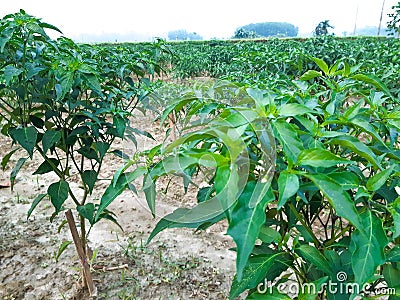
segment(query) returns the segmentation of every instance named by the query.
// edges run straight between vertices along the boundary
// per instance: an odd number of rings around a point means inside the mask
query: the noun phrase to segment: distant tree
[[[293,37],[297,36],[298,32],[298,27],[296,27],[292,24],[284,22],[264,22],[262,23],[258,23],[245,25],[238,29],[242,29],[248,32],[253,32],[257,34],[257,35],[261,37],[280,36],[289,37]]]
[[[393,34],[396,33],[398,38],[400,38],[400,0],[397,5],[393,6],[392,7],[393,12],[389,14],[388,15],[390,19],[387,23],[388,30],[390,30],[393,32],[389,34],[391,35],[395,35]]]
[[[235,39],[249,39],[256,38],[259,36],[253,31],[249,31],[243,28],[238,28],[235,32],[234,36],[232,37]]]
[[[328,28],[334,28],[333,26],[329,24],[329,20],[324,20],[326,21],[321,21],[317,26],[314,31],[314,35],[317,36],[324,36],[328,35]]]
[[[171,40],[201,40],[204,38],[195,32],[191,33],[190,33],[183,29],[179,30],[176,30],[168,32],[168,39]]]

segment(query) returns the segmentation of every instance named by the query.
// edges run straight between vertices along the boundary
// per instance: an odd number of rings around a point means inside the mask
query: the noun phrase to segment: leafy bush
[[[163,122],[171,112],[180,113],[187,132],[169,145],[159,145],[146,152],[146,169],[143,186],[149,207],[154,215],[156,203],[156,184],[159,177],[172,176],[182,177],[185,191],[193,181],[197,189],[197,205],[192,208],[179,208],[160,220],[149,237],[149,241],[163,230],[176,227],[185,227],[203,230],[224,219],[228,221],[228,233],[236,243],[237,271],[230,293],[232,299],[248,289],[248,299],[265,299],[270,296],[279,299],[290,299],[280,287],[294,282],[299,285],[313,286],[317,289],[300,289],[297,299],[350,299],[359,294],[366,296],[380,284],[399,290],[400,232],[399,162],[398,139],[400,131],[398,101],[384,84],[374,75],[358,73],[346,61],[339,61],[329,67],[322,59],[310,58],[319,68],[305,72],[298,80],[288,80],[284,89],[262,90],[222,81],[199,87],[166,108],[162,117]],[[362,289],[368,285],[369,290]]]
[[[293,25],[289,23],[283,22],[264,22],[260,23],[250,24],[240,27],[249,32],[254,32],[258,35],[262,37],[282,36],[287,37],[293,37],[297,36],[298,32],[298,28]]]
[[[52,172],[58,176],[58,180],[49,185],[46,193],[38,195],[34,200],[28,212],[28,218],[39,203],[48,199],[55,210],[50,220],[66,209],[66,216],[83,268],[83,283],[88,284],[91,294],[95,293],[89,270],[87,255],[87,238],[91,227],[102,219],[110,220],[118,224],[114,214],[106,208],[138,174],[134,173],[122,177],[107,188],[99,203],[94,202],[90,197],[95,188],[106,155],[111,152],[110,147],[116,138],[122,139],[127,131],[135,143],[134,133],[149,136],[149,134],[130,127],[128,118],[133,110],[139,106],[148,92],[149,79],[144,77],[162,71],[157,63],[160,42],[157,42],[150,53],[126,53],[126,49],[119,49],[112,51],[77,45],[63,36],[56,41],[49,38],[44,30],[49,29],[61,32],[55,27],[27,14],[22,10],[18,13],[5,16],[0,22],[0,110],[2,133],[12,138],[14,144],[19,145],[4,157],[1,163],[4,169],[14,152],[23,151],[29,155],[19,159],[11,173],[11,187],[13,188],[17,174],[28,158],[32,159],[35,153],[43,161],[32,175],[42,175]],[[80,234],[78,234],[71,212],[72,207],[79,213]],[[78,179],[83,192],[73,189],[70,183]],[[65,249],[66,244],[62,243],[59,254]]]

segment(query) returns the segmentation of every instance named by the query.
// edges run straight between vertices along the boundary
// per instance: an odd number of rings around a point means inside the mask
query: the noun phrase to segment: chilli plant
[[[191,183],[197,189],[196,206],[179,208],[159,221],[149,238],[149,242],[163,230],[176,227],[186,227],[202,230],[224,219],[229,223],[227,233],[236,243],[236,272],[229,296],[232,300],[247,290],[249,299],[352,299],[357,296],[377,298],[380,287],[385,286],[395,300],[400,294],[400,242],[399,151],[400,113],[398,101],[387,87],[374,75],[357,73],[346,61],[340,61],[329,67],[322,59],[310,58],[318,69],[308,71],[297,80],[288,80],[286,86],[278,89],[262,90],[222,81],[198,87],[166,108],[162,116],[164,122],[172,112],[180,116],[185,129],[180,137],[169,144],[159,145],[143,153],[145,161],[132,160],[121,172],[136,164],[136,169],[144,173],[143,188],[150,210],[155,214],[157,180],[161,177],[183,180],[183,187],[186,191]],[[297,290],[290,287],[297,285]]]
[[[136,55],[137,60],[131,59],[122,62],[117,51],[104,53],[96,50],[95,46],[89,49],[78,45],[64,37],[54,40],[47,35],[46,30],[61,31],[55,27],[27,14],[22,9],[19,13],[7,15],[0,22],[0,115],[3,134],[11,138],[16,147],[4,157],[1,164],[4,169],[13,154],[21,151],[26,154],[19,158],[11,173],[11,189],[14,185],[16,176],[28,158],[40,159],[42,162],[33,174],[38,175],[53,173],[59,178],[49,185],[45,193],[37,195],[28,212],[28,218],[38,204],[45,200],[49,200],[54,208],[51,221],[62,211],[66,211],[66,220],[62,224],[68,223],[82,264],[82,284],[88,287],[91,294],[96,294],[88,264],[87,249],[88,235],[93,225],[103,219],[116,222],[115,215],[106,208],[130,181],[134,180],[136,173],[121,177],[119,181],[109,186],[100,199],[100,203],[96,203],[91,195],[95,189],[106,155],[111,152],[121,155],[120,151],[109,149],[116,139],[122,139],[128,130],[135,143],[134,134],[150,135],[130,127],[128,119],[134,109],[138,107],[148,90],[148,80],[144,80],[145,76],[160,69],[149,53],[147,60],[142,56]],[[77,212],[80,232],[78,233],[71,209]],[[98,59],[102,55],[107,55],[107,60]],[[66,247],[63,243],[60,252]],[[116,55],[112,62],[112,54]],[[115,72],[111,72],[110,65]]]

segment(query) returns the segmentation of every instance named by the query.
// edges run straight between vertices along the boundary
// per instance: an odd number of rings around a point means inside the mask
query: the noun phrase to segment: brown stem
[[[82,267],[83,278],[84,286],[88,287],[91,296],[96,296],[97,291],[94,285],[90,270],[90,267],[87,259],[86,252],[83,247],[82,242],[79,236],[71,210],[69,208],[65,213],[69,226],[72,236]]]

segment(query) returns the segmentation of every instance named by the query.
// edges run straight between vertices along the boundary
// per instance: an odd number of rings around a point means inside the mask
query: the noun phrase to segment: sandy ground
[[[196,233],[188,229],[172,229],[162,232],[146,247],[145,241],[160,217],[183,205],[193,206],[195,197],[192,189],[185,196],[179,180],[175,179],[172,189],[167,194],[157,193],[157,218],[153,220],[142,192],[137,195],[130,191],[126,191],[109,207],[115,212],[124,231],[108,221],[96,224],[89,237],[91,249],[97,254],[93,262],[93,276],[98,292],[96,299],[227,299],[235,267],[235,254],[227,249],[234,246],[230,238],[225,235],[226,228],[225,224],[216,224],[205,232]],[[63,241],[72,240],[66,225],[57,232],[64,216],[62,213],[51,223],[49,219],[53,211],[50,201],[41,202],[31,217],[27,221],[27,212],[35,196],[46,191],[49,184],[56,181],[56,177],[50,174],[38,176],[32,174],[41,161],[34,157],[20,172],[13,192],[8,188],[0,188],[0,299],[88,299],[88,295],[80,293],[77,283],[80,279],[79,262],[73,244],[69,246],[56,263],[54,255]],[[165,131],[152,122],[152,116],[139,116],[133,120],[136,127],[147,130],[161,140]],[[115,169],[122,165],[122,160],[110,156],[103,169],[101,178],[111,178]],[[8,181],[10,173],[18,158],[16,154],[5,170],[0,172],[0,183]],[[0,160],[12,147],[10,141],[1,135],[0,140]],[[101,181],[93,195],[94,199],[99,198],[107,185],[107,181]],[[140,137],[139,143],[143,149],[155,143]],[[131,145],[119,143],[126,150],[131,149]],[[76,183],[73,188],[80,189]]]

